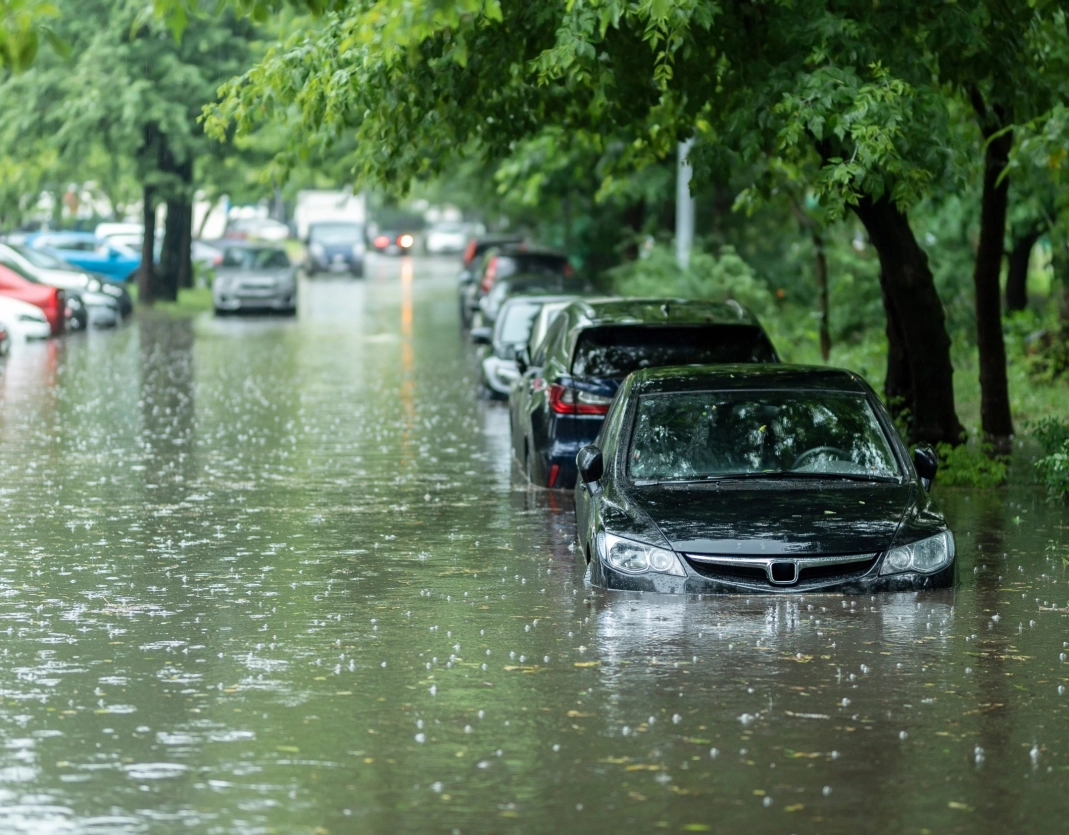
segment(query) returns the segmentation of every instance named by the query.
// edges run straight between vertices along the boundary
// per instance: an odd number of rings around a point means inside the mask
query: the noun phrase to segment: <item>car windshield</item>
[[[48,269],[52,269],[72,271],[79,271],[66,262],[45,251],[35,249],[22,245],[9,244],[8,246],[35,266]]]
[[[334,244],[351,244],[363,239],[363,229],[359,224],[347,223],[331,223],[329,224],[316,224],[311,227],[309,237],[311,241],[329,245]]]
[[[224,267],[250,269],[269,269],[288,268],[291,264],[284,250],[265,248],[233,247],[226,250],[224,254],[222,265]]]
[[[895,480],[901,474],[887,438],[865,396],[823,391],[762,391],[718,392],[714,391],[648,395],[640,397],[628,456],[630,477],[637,481],[691,481],[731,477],[836,476],[874,480]]]
[[[13,259],[0,257],[0,264],[28,281],[40,285],[41,281],[21,266],[15,263]]]
[[[751,362],[774,362],[776,358],[771,345],[760,329],[750,325],[680,325],[666,326],[644,325],[612,325],[585,329],[580,335],[573,356],[572,373],[577,376],[608,378],[621,378],[641,368],[675,365],[712,364]]]
[[[532,323],[541,308],[541,303],[525,303],[521,302],[511,304],[503,311],[498,329],[497,341],[508,344],[522,344],[526,342],[529,336]]]

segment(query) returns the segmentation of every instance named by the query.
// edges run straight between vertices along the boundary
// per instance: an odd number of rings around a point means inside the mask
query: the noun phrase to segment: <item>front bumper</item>
[[[214,297],[214,305],[217,310],[233,311],[244,310],[258,310],[291,311],[296,310],[296,289],[290,292],[269,296],[257,296],[218,292]]]
[[[610,590],[681,594],[789,594],[822,593],[863,594],[946,588],[954,585],[956,562],[937,572],[930,574],[912,572],[882,576],[878,575],[880,560],[866,574],[844,578],[833,577],[807,582],[801,581],[791,585],[773,585],[767,582],[745,581],[730,581],[700,576],[683,560],[686,578],[652,572],[640,574],[626,574],[606,566],[598,556],[590,563],[590,580],[593,585]]]
[[[362,274],[364,267],[364,255],[357,256],[351,253],[345,254],[328,254],[322,257],[309,256],[309,264],[313,271],[328,272],[350,272],[356,274]]]

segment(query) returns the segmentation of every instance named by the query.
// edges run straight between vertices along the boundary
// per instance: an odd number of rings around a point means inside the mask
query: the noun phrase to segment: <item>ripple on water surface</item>
[[[574,551],[570,496],[525,490],[510,480],[507,411],[474,398],[473,360],[456,329],[452,274],[385,259],[362,281],[320,279],[301,285],[303,314],[295,320],[145,318],[115,332],[86,334],[54,344],[19,346],[0,375],[0,636],[0,832],[50,832],[590,831],[649,830],[792,832],[847,831],[862,821],[869,832],[1060,831],[1068,814],[1066,728],[1069,589],[1066,514],[1031,489],[939,496],[958,535],[961,580],[956,590],[904,595],[659,599],[589,590]]]

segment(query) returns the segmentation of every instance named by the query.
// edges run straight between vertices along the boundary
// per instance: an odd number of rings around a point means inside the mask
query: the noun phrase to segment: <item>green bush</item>
[[[644,257],[609,270],[607,274],[618,293],[633,296],[670,296],[717,301],[736,300],[759,315],[767,314],[773,307],[772,295],[753,270],[730,246],[723,246],[718,257],[697,248],[693,251],[688,269],[684,270],[679,267],[673,250],[663,245],[654,245]]]
[[[1036,469],[1041,481],[1045,484],[1052,497],[1059,498],[1069,495],[1069,421],[1047,418],[1033,425],[1032,432],[1040,444],[1044,455],[1036,461]]]
[[[937,447],[937,452],[940,459],[938,478],[939,483],[946,486],[963,486],[981,488],[995,487],[1004,483],[1007,475],[1007,461],[1005,457],[993,455],[993,446],[985,442],[977,447],[966,444],[955,446],[941,442]]]

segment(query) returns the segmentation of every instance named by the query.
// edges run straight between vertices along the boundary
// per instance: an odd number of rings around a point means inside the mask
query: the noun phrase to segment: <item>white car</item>
[[[425,233],[425,243],[426,251],[430,254],[445,254],[460,253],[465,249],[470,233],[470,227],[463,223],[442,223],[431,226]]]
[[[11,336],[15,338],[28,339],[48,339],[51,335],[51,327],[43,311],[35,306],[7,296],[0,295],[0,321]]]

